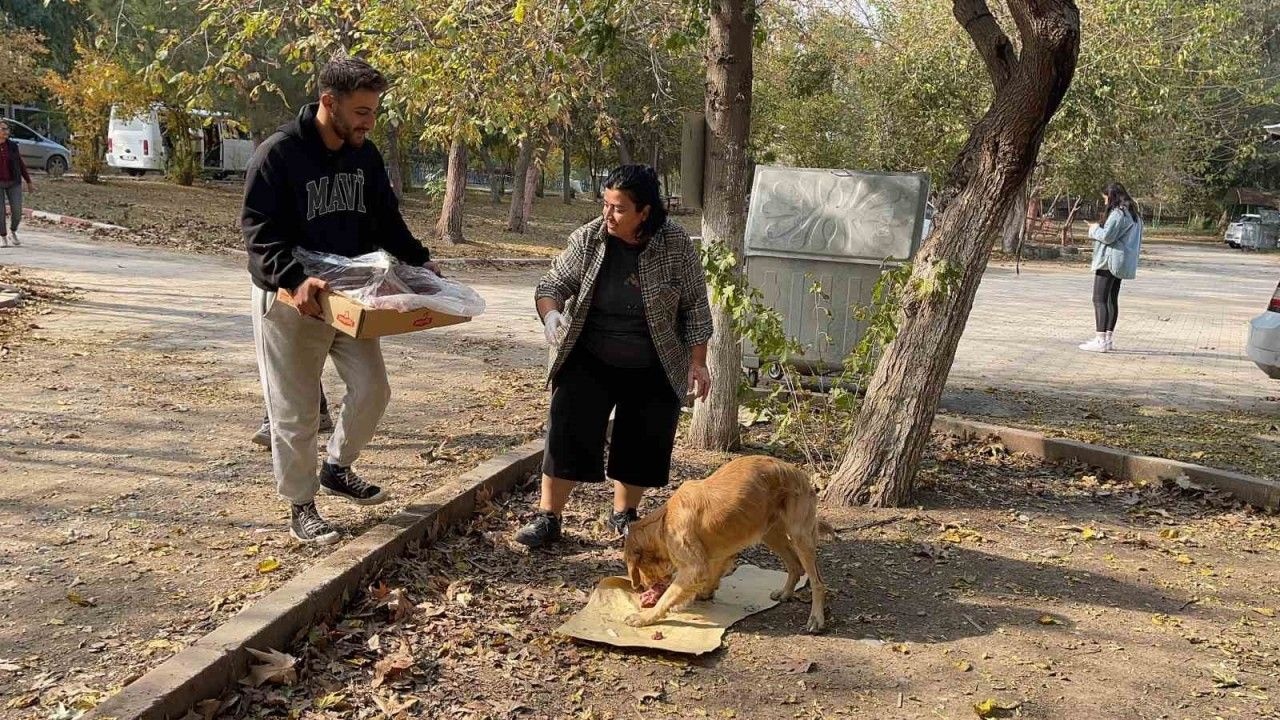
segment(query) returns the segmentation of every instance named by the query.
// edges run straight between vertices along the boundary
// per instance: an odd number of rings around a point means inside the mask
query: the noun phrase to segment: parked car
[[[1280,285],[1278,285],[1270,301],[1266,311],[1251,320],[1246,349],[1247,356],[1270,378],[1280,379]]]
[[[10,128],[10,137],[18,146],[21,157],[29,168],[42,169],[52,176],[60,176],[67,170],[70,164],[71,153],[68,148],[42,135],[23,123],[12,119],[5,119]]]
[[[1233,249],[1238,249],[1242,247],[1245,238],[1245,234],[1251,230],[1250,226],[1259,224],[1261,220],[1260,215],[1254,214],[1244,214],[1228,225],[1224,235],[1224,243]]]

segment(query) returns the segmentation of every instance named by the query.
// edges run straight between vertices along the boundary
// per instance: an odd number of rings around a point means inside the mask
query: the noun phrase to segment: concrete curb
[[[1251,505],[1267,509],[1280,509],[1280,482],[1184,462],[1149,456],[1143,456],[1112,448],[1084,443],[1064,438],[1052,438],[1037,432],[984,423],[952,416],[937,415],[933,423],[933,431],[969,439],[996,436],[1010,452],[1022,452],[1050,460],[1072,460],[1103,469],[1119,479],[1139,481],[1159,481],[1184,476],[1194,482],[1224,491]]]
[[[95,229],[119,231],[128,231],[125,227],[111,224],[87,220],[61,214],[24,208],[23,213],[24,217],[42,220],[58,224],[68,225],[84,229]]]
[[[473,513],[479,496],[493,497],[510,492],[539,467],[543,453],[543,440],[535,440],[485,462],[447,484],[426,494],[392,517],[343,546],[315,566],[309,568],[120,691],[85,716],[85,720],[168,720],[184,716],[198,701],[217,697],[246,673],[251,657],[246,649],[282,649],[301,632],[320,619],[337,614],[372,571],[416,541],[434,539],[449,526]]]

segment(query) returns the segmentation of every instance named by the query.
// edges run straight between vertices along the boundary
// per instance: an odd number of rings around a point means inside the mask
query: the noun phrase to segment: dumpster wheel
[[[780,381],[784,378],[784,372],[780,363],[774,362],[768,367],[767,375],[771,380]]]

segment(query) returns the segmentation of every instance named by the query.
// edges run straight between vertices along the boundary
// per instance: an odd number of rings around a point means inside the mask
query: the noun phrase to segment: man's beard
[[[358,147],[363,144],[364,138],[356,134],[352,126],[345,123],[339,113],[334,113],[332,125],[335,133],[342,139],[345,144],[355,147]]]

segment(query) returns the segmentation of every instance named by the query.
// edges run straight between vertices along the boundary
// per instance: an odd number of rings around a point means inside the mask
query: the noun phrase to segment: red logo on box
[[[337,322],[342,325],[348,327],[354,327],[355,323],[353,318],[350,315],[348,311],[344,311],[336,317]]]
[[[420,317],[413,321],[413,325],[416,327],[425,327],[434,323],[434,319],[430,311],[427,311]]]

